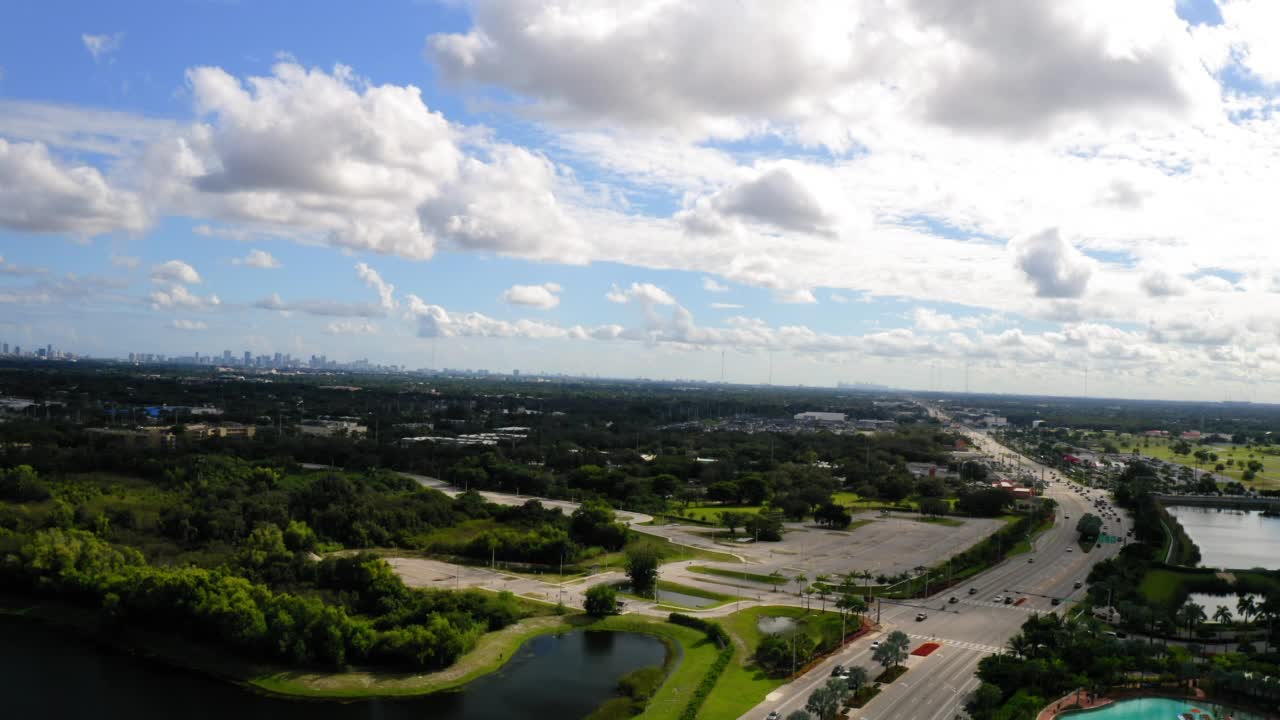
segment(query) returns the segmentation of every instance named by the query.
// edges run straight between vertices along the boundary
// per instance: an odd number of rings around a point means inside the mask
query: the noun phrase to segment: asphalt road
[[[971,582],[925,599],[881,606],[881,630],[854,643],[794,681],[774,691],[743,718],[763,718],[772,710],[784,716],[803,707],[811,691],[827,681],[835,664],[865,666],[873,677],[883,669],[871,661],[870,643],[899,628],[912,638],[912,649],[929,640],[942,646],[928,657],[912,657],[907,664],[910,670],[857,713],[862,718],[905,720],[941,720],[963,714],[963,702],[979,683],[974,674],[982,657],[999,651],[1032,613],[1066,612],[1084,590],[1073,588],[1076,581],[1083,583],[1093,565],[1117,553],[1121,545],[1097,546],[1092,553],[1082,553],[1076,545],[1075,521],[1093,508],[1091,500],[1071,490],[1065,480],[1046,467],[1043,476],[1052,481],[1045,495],[1059,502],[1058,522],[1035,540],[1033,552],[1013,557],[976,577]],[[970,434],[982,450],[992,455],[1012,452],[976,431]],[[1123,536],[1129,522],[1108,524],[1112,534]],[[997,596],[1013,595],[1017,604],[1009,605],[993,600]],[[1022,462],[1039,474],[1043,467],[1023,457]],[[922,611],[928,616],[921,622],[913,618]],[[1063,599],[1060,605],[1052,606],[1053,596]],[[954,594],[958,603],[947,602]]]

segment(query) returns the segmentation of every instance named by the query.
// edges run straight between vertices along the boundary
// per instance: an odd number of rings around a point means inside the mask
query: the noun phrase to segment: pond
[[[1190,538],[1201,550],[1201,566],[1218,568],[1245,569],[1259,567],[1269,569],[1280,569],[1280,518],[1263,516],[1260,510],[1245,511],[1225,508],[1174,505],[1167,508],[1169,512],[1182,526]]]
[[[582,718],[615,695],[618,678],[641,667],[662,665],[667,649],[653,636],[631,633],[573,631],[557,636],[541,636],[526,642],[501,671],[475,680],[460,691],[401,700],[372,700],[351,702],[290,700],[265,696],[205,676],[103,650],[54,629],[15,618],[0,618],[0,673],[6,692],[6,718],[125,718],[129,720],[213,718],[243,720],[440,720]]]
[[[1073,712],[1061,716],[1086,720],[1178,720],[1185,713],[1203,720],[1213,720],[1213,704],[1163,698],[1135,698],[1114,703],[1095,710]],[[1262,720],[1258,716],[1222,707],[1222,717],[1229,717],[1235,720]]]
[[[1192,593],[1188,595],[1187,600],[1203,607],[1209,622],[1216,622],[1214,615],[1218,606],[1226,606],[1233,620],[1243,620],[1236,611],[1238,595],[1221,595],[1205,593]],[[1250,594],[1256,604],[1260,605],[1264,598],[1259,594]]]
[[[789,631],[797,627],[797,623],[794,618],[782,616],[766,616],[760,618],[757,622],[757,627],[760,632],[764,634],[777,634]]]

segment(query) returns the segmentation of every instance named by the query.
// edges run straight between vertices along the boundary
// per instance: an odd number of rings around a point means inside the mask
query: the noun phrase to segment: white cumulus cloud
[[[558,306],[560,302],[559,293],[563,290],[558,283],[545,283],[540,285],[515,285],[505,291],[501,297],[502,301],[510,304],[530,306],[541,309],[550,309]]]

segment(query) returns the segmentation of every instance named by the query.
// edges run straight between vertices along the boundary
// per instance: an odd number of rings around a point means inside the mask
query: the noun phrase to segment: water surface
[[[222,681],[103,650],[56,630],[16,618],[0,618],[0,687],[6,688],[4,718],[82,718],[136,720],[210,719],[225,720],[475,720],[527,720],[583,718],[614,695],[619,677],[640,667],[662,665],[666,647],[653,636],[630,633],[572,631],[558,636],[541,636],[528,641],[501,671],[476,680],[460,691],[402,700],[375,700],[352,702],[288,700],[260,695]]]
[[[1191,539],[1200,549],[1202,566],[1235,569],[1248,569],[1258,567],[1269,569],[1280,569],[1280,518],[1262,516],[1260,510],[1239,510],[1223,508],[1172,505],[1166,509],[1183,527]]]
[[[1204,720],[1213,720],[1213,704],[1163,698],[1137,698],[1117,702],[1099,709],[1072,713],[1063,716],[1078,720],[1177,720],[1182,713],[1189,713]],[[1234,720],[1262,720],[1258,716],[1225,708],[1223,717],[1230,717]]]
[[[1236,609],[1239,596],[1235,595],[1222,595],[1203,593],[1190,593],[1187,600],[1203,607],[1208,618],[1208,622],[1217,622],[1214,615],[1218,606],[1226,606],[1233,619],[1243,620]],[[1264,598],[1259,594],[1248,594],[1253,597],[1255,604],[1260,605]]]

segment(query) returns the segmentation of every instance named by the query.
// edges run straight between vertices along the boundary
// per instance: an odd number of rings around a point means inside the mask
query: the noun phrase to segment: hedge
[[[680,720],[695,720],[699,710],[713,689],[719,678],[726,668],[733,655],[733,648],[731,644],[723,647],[720,651],[715,661],[702,680],[680,716]]]
[[[674,624],[693,628],[701,631],[720,648],[724,648],[731,642],[728,633],[718,624],[695,617],[673,612],[669,616],[668,621]]]

